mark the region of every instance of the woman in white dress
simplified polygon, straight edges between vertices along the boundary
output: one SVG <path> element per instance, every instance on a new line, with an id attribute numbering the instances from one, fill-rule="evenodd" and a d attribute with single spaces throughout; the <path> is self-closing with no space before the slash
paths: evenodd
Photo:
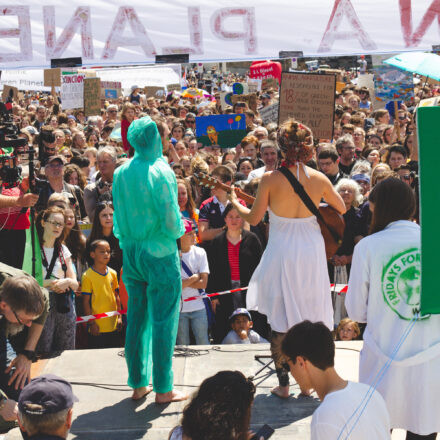
<path id="1" fill-rule="evenodd" d="M 247 308 L 265 314 L 272 329 L 271 349 L 280 385 L 271 391 L 283 399 L 289 397 L 289 384 L 288 373 L 282 366 L 279 345 L 283 335 L 292 326 L 307 319 L 313 322 L 321 321 L 333 331 L 333 315 L 324 243 L 317 221 L 295 192 L 288 180 L 280 171 L 264 173 L 259 186 L 255 202 L 251 210 L 241 205 L 232 191 L 229 198 L 243 219 L 253 225 L 257 224 L 269 209 L 270 222 L 269 241 L 260 263 L 252 276 L 247 294 Z M 343 215 L 345 212 L 345 203 L 324 174 L 304 165 L 313 156 L 314 150 L 312 133 L 309 128 L 289 118 L 278 130 L 278 142 L 285 160 L 283 164 L 296 176 L 309 196 L 318 208 L 321 198 Z"/>

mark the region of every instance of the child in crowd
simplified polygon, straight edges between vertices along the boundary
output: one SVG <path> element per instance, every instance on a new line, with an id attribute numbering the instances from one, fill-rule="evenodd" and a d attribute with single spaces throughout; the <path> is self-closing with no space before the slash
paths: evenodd
<path id="1" fill-rule="evenodd" d="M 251 316 L 248 310 L 244 308 L 237 308 L 229 318 L 231 327 L 232 328 L 223 340 L 221 344 L 245 344 L 268 343 L 268 341 L 262 337 L 252 329 L 253 324 Z"/>
<path id="2" fill-rule="evenodd" d="M 354 340 L 358 338 L 360 334 L 360 329 L 358 324 L 354 321 L 349 318 L 343 318 L 340 322 L 337 328 L 336 333 L 336 339 L 342 341 L 349 341 Z"/>
<path id="3" fill-rule="evenodd" d="M 82 285 L 83 305 L 85 314 L 89 315 L 106 312 L 120 310 L 120 304 L 118 292 L 118 283 L 116 271 L 107 266 L 110 259 L 111 251 L 109 243 L 105 240 L 94 240 L 90 246 L 90 254 L 93 264 L 82 276 Z M 90 348 L 105 348 L 116 347 L 120 345 L 120 338 L 119 331 L 122 325 L 121 316 L 115 316 L 91 321 L 89 327 L 89 344 Z"/>
<path id="4" fill-rule="evenodd" d="M 196 237 L 192 221 L 185 218 L 183 221 L 185 228 L 185 233 L 181 238 L 182 264 L 181 272 L 182 280 L 182 304 L 179 319 L 177 338 L 177 345 L 190 345 L 190 326 L 195 338 L 196 345 L 209 345 L 208 330 L 208 321 L 205 306 L 202 298 L 191 301 L 184 302 L 183 299 L 191 297 L 198 296 L 206 287 L 208 281 L 209 269 L 206 251 L 202 248 L 194 246 Z"/>

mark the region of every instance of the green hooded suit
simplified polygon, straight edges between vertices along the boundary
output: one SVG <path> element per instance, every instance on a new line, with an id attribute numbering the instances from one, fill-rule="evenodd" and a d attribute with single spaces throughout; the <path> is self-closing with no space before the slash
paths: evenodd
<path id="1" fill-rule="evenodd" d="M 184 234 L 184 228 L 177 200 L 177 187 L 175 175 L 162 155 L 162 142 L 155 122 L 149 116 L 131 122 L 127 137 L 135 152 L 133 159 L 125 163 L 115 171 L 113 184 L 114 218 L 114 232 L 123 251 L 123 278 L 128 294 L 127 328 L 125 354 L 129 373 L 128 384 L 133 388 L 148 386 L 152 370 L 154 392 L 163 393 L 171 391 L 173 387 L 172 358 L 177 332 L 181 291 L 181 275 L 176 240 Z"/>

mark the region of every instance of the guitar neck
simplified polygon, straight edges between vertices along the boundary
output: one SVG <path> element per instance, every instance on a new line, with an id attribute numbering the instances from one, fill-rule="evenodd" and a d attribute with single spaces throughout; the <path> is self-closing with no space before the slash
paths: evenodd
<path id="1" fill-rule="evenodd" d="M 252 205 L 256 199 L 252 196 L 251 196 L 240 189 L 238 188 L 234 188 L 236 194 L 238 198 L 239 198 L 246 202 L 247 204 Z M 219 182 L 218 183 L 218 187 L 229 193 L 231 192 L 232 188 L 232 187 L 223 183 Z"/>

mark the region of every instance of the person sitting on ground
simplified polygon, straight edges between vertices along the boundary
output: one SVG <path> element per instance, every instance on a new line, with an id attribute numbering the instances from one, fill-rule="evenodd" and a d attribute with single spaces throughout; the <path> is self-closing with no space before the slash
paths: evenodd
<path id="1" fill-rule="evenodd" d="M 113 311 L 121 310 L 118 291 L 118 279 L 116 271 L 107 266 L 110 260 L 111 252 L 110 245 L 106 240 L 100 239 L 92 242 L 90 246 L 90 257 L 93 261 L 93 265 L 83 274 L 81 286 L 82 286 L 83 306 L 85 314 L 89 315 Z M 92 348 L 106 348 L 117 347 L 121 345 L 120 331 L 122 324 L 122 320 L 120 315 L 107 318 L 91 321 L 89 328 L 89 346 Z"/>
<path id="2" fill-rule="evenodd" d="M 247 309 L 243 308 L 237 308 L 229 318 L 231 327 L 232 328 L 223 340 L 221 344 L 245 344 L 268 343 L 269 342 L 252 329 L 253 324 L 251 316 Z"/>
<path id="3" fill-rule="evenodd" d="M 360 329 L 358 323 L 354 321 L 349 318 L 345 318 L 340 321 L 336 331 L 336 339 L 340 341 L 349 341 L 353 340 L 358 339 L 360 333 Z"/>
<path id="4" fill-rule="evenodd" d="M 34 379 L 23 389 L 18 402 L 18 422 L 24 438 L 31 440 L 51 440 L 66 439 L 72 424 L 73 404 L 78 400 L 74 395 L 70 383 L 60 377 L 50 374 L 45 374 Z"/>
<path id="5" fill-rule="evenodd" d="M 311 440 L 318 440 L 344 438 L 350 438 L 358 440 L 369 439 L 390 439 L 390 421 L 385 401 L 379 393 L 365 384 L 347 381 L 340 377 L 334 368 L 335 346 L 331 332 L 324 323 L 320 322 L 313 323 L 307 320 L 292 327 L 286 334 L 282 342 L 281 349 L 285 357 L 291 373 L 302 390 L 314 389 L 322 402 L 314 413 L 311 422 Z M 369 400 L 364 399 L 371 392 Z"/>
<path id="6" fill-rule="evenodd" d="M 239 371 L 221 371 L 214 375 L 204 380 L 190 402 L 183 411 L 181 425 L 176 427 L 170 432 L 169 440 L 198 440 L 215 439 L 244 440 L 249 438 L 249 428 L 252 404 L 256 388 L 254 384 Z"/>

